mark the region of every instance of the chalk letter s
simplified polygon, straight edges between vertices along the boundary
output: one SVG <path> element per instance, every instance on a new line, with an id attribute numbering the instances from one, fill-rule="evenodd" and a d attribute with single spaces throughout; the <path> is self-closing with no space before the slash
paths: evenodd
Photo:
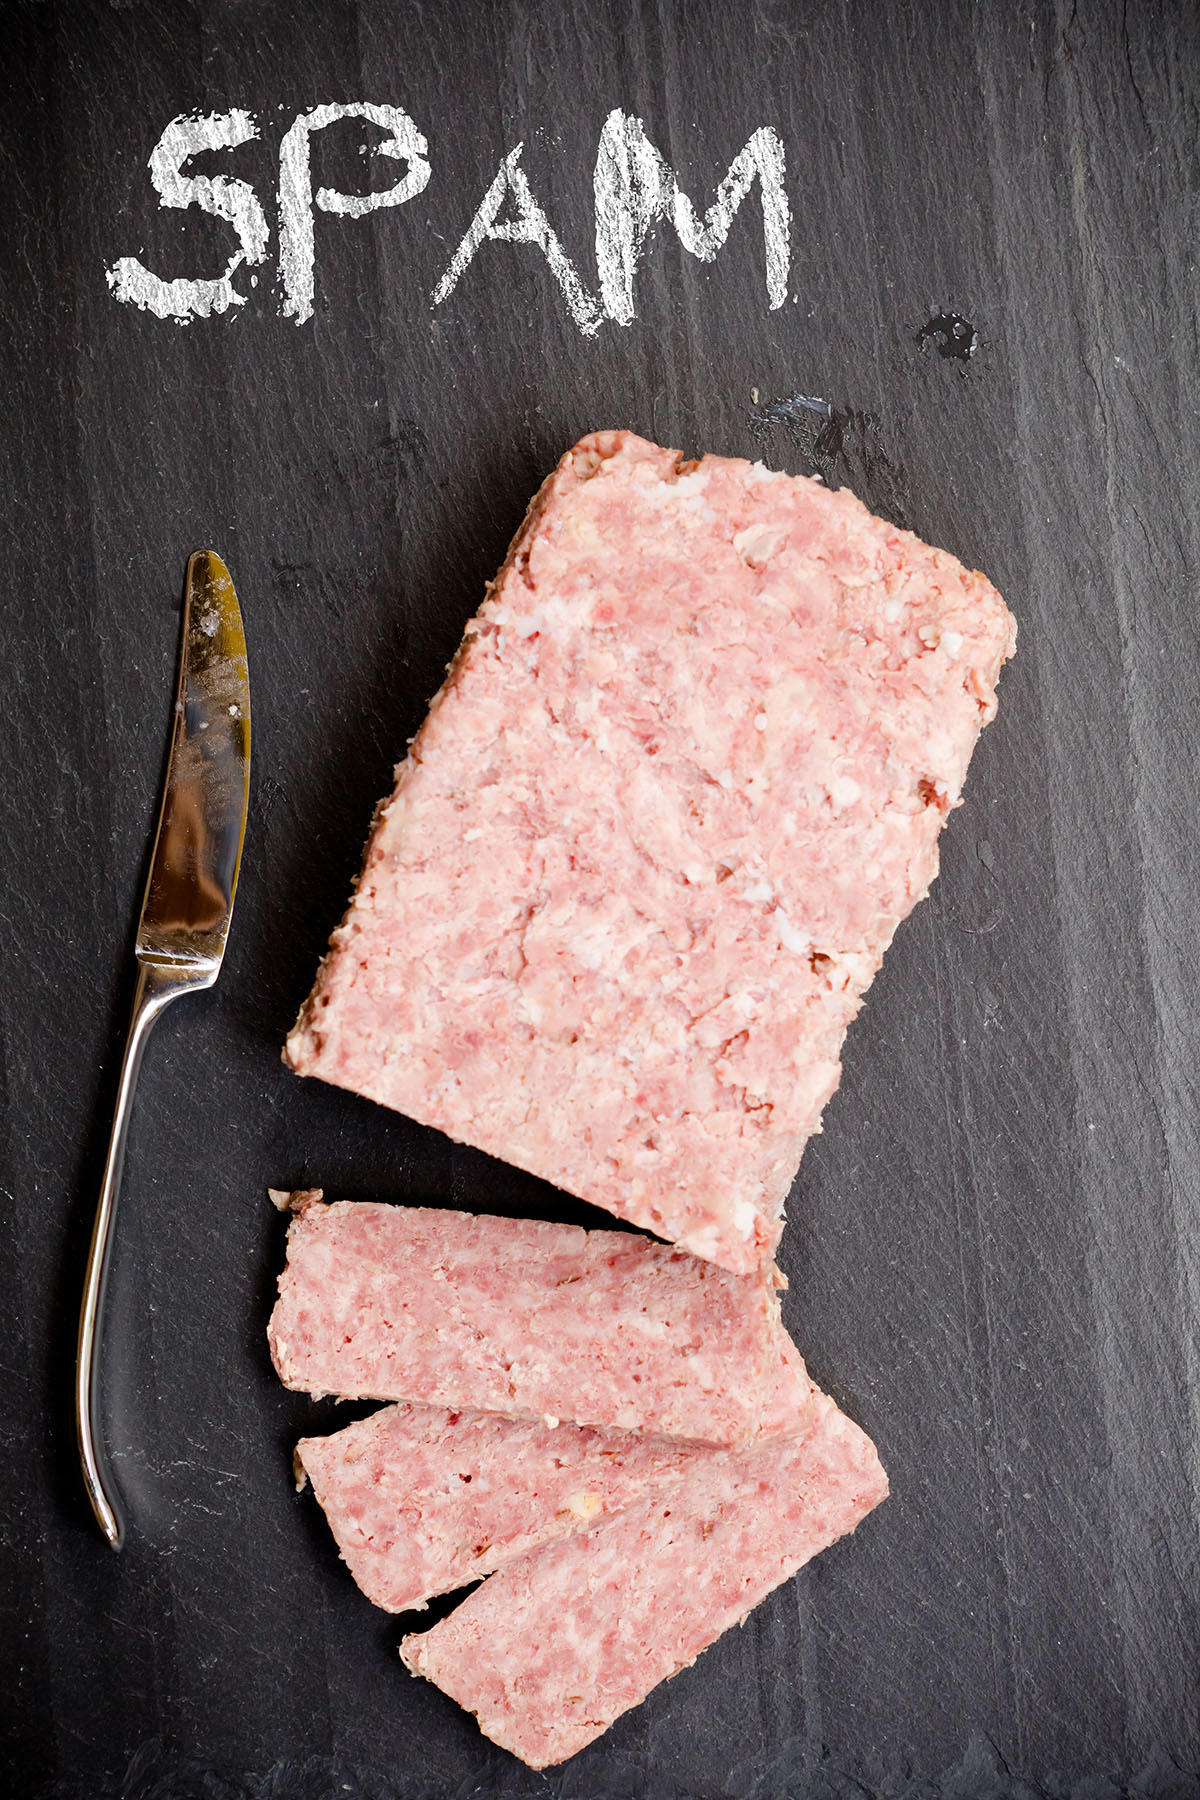
<path id="1" fill-rule="evenodd" d="M 181 168 L 188 158 L 202 151 L 235 147 L 258 137 L 257 127 L 250 113 L 236 109 L 225 114 L 179 115 L 167 125 L 148 162 L 151 178 L 163 207 L 187 208 L 194 205 L 232 224 L 242 247 L 232 255 L 221 278 L 162 280 L 134 257 L 122 258 L 106 271 L 106 279 L 116 298 L 163 317 L 185 322 L 192 316 L 207 317 L 244 304 L 246 297 L 234 289 L 231 276 L 242 263 L 259 264 L 265 259 L 269 231 L 263 210 L 250 185 L 240 180 L 219 176 L 184 176 Z"/>
<path id="2" fill-rule="evenodd" d="M 605 311 L 616 322 L 627 325 L 634 319 L 633 286 L 635 267 L 649 227 L 656 219 L 671 219 L 683 248 L 704 262 L 711 261 L 726 241 L 733 218 L 756 176 L 760 179 L 763 208 L 767 291 L 771 311 L 786 302 L 790 259 L 790 210 L 784 183 L 784 150 L 777 133 L 767 126 L 755 131 L 728 170 L 703 221 L 659 151 L 647 138 L 642 120 L 617 110 L 610 112 L 601 133 L 594 176 L 597 262 Z"/>
<path id="3" fill-rule="evenodd" d="M 283 138 L 280 151 L 279 204 L 280 260 L 284 315 L 303 323 L 312 316 L 314 288 L 313 206 L 329 213 L 359 217 L 380 208 L 401 204 L 422 192 L 430 179 L 426 140 L 410 118 L 398 108 L 365 103 L 321 105 L 298 117 Z M 338 120 L 353 117 L 368 119 L 390 135 L 374 146 L 374 153 L 409 163 L 405 176 L 390 189 L 359 196 L 346 196 L 326 187 L 312 193 L 309 140 L 312 134 Z"/>

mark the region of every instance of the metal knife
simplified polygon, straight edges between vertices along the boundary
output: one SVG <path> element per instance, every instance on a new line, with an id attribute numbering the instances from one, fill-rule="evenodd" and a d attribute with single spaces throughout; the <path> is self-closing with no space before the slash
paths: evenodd
<path id="1" fill-rule="evenodd" d="M 79 1330 L 76 1384 L 76 1427 L 84 1480 L 95 1516 L 113 1549 L 122 1547 L 125 1527 L 100 1431 L 99 1349 L 109 1250 L 132 1099 L 149 1030 L 164 1007 L 182 994 L 214 985 L 219 975 L 229 928 L 241 859 L 249 791 L 250 699 L 244 629 L 232 581 L 220 557 L 202 550 L 190 556 L 186 574 L 181 657 L 172 741 L 155 845 L 136 938 L 137 983 L 87 1267 Z"/>

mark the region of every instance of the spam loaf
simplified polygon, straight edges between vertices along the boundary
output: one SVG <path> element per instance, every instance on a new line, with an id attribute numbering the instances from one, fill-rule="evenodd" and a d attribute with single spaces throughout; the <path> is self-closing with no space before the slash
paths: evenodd
<path id="1" fill-rule="evenodd" d="M 547 1544 L 494 1575 L 430 1631 L 405 1637 L 400 1652 L 409 1669 L 430 1679 L 475 1716 L 486 1735 L 536 1769 L 576 1754 L 661 1682 L 693 1663 L 702 1651 L 822 1549 L 853 1530 L 887 1494 L 886 1479 L 871 1441 L 822 1393 L 813 1401 L 808 1432 L 714 1455 L 667 1492 L 651 1492 L 612 1520 Z"/>
<path id="2" fill-rule="evenodd" d="M 839 1079 L 842 1039 L 896 929 L 936 876 L 938 834 L 958 795 L 1016 627 L 995 588 L 953 558 L 870 514 L 853 495 L 732 458 L 685 459 L 626 432 L 600 432 L 577 443 L 542 487 L 376 818 L 356 892 L 285 1048 L 290 1066 L 366 1095 L 512 1163 L 726 1268 L 744 1273 L 771 1261 L 799 1156 Z"/>
<path id="3" fill-rule="evenodd" d="M 774 1288 L 760 1276 L 737 1276 L 631 1235 L 361 1202 L 327 1206 L 312 1191 L 298 1197 L 270 1337 L 275 1364 L 292 1386 L 365 1390 L 433 1394 L 434 1402 L 402 1400 L 325 1438 L 302 1439 L 295 1458 L 300 1481 L 310 1480 L 351 1574 L 376 1605 L 399 1612 L 486 1576 L 483 1585 L 429 1632 L 404 1638 L 403 1660 L 471 1711 L 491 1738 L 537 1768 L 568 1758 L 705 1648 L 818 1551 L 854 1528 L 888 1490 L 872 1443 L 815 1387 L 776 1314 Z M 568 1414 L 623 1410 L 634 1388 L 641 1419 L 687 1421 L 692 1439 L 529 1416 L 534 1392 Z M 742 1379 L 756 1392 L 751 1430 L 743 1410 L 731 1440 L 727 1386 Z M 698 1331 L 710 1335 L 700 1384 L 680 1375 Z M 546 1354 L 556 1327 L 568 1329 L 570 1356 Z M 372 1342 L 343 1365 L 338 1356 L 355 1337 Z M 446 1394 L 471 1392 L 476 1406 L 447 1406 Z M 495 1377 L 505 1365 L 517 1378 L 511 1387 Z M 570 1329 L 563 1298 L 579 1315 Z M 599 1387 L 587 1365 L 604 1365 Z M 645 1354 L 645 1332 L 660 1350 Z"/>
<path id="4" fill-rule="evenodd" d="M 422 1609 L 433 1596 L 454 1591 L 500 1569 L 546 1542 L 619 1513 L 644 1494 L 677 1486 L 685 1475 L 724 1453 L 709 1446 L 659 1436 L 417 1404 L 391 1405 L 326 1437 L 301 1439 L 294 1456 L 298 1485 L 310 1482 L 350 1573 L 365 1595 L 386 1611 Z M 781 1329 L 771 1398 L 756 1442 L 806 1430 L 815 1389 L 792 1342 Z"/>
<path id="5" fill-rule="evenodd" d="M 603 432 L 570 450 L 540 491 L 375 820 L 360 881 L 284 1052 L 294 1069 L 353 1089 L 550 1180 L 673 1243 L 415 1210 L 305 1207 L 297 1221 L 272 1330 L 273 1355 L 288 1385 L 393 1400 L 393 1406 L 296 1451 L 353 1576 L 378 1605 L 400 1611 L 482 1576 L 482 1585 L 430 1631 L 404 1638 L 403 1659 L 474 1713 L 486 1734 L 538 1769 L 580 1750 L 884 1497 L 888 1485 L 871 1441 L 814 1387 L 778 1320 L 773 1265 L 788 1184 L 839 1078 L 842 1041 L 897 927 L 936 877 L 938 835 L 963 781 L 1016 626 L 986 578 L 816 483 L 717 456 L 691 462 L 624 432 Z"/>
<path id="6" fill-rule="evenodd" d="M 657 1434 L 720 1444 L 746 1442 L 757 1434 L 777 1358 L 779 1303 L 773 1283 L 763 1274 L 738 1276 L 637 1235 L 437 1209 L 348 1202 L 325 1205 L 316 1189 L 303 1195 L 289 1226 L 287 1260 L 268 1330 L 273 1361 L 284 1384 L 316 1395 L 408 1401 Z"/>

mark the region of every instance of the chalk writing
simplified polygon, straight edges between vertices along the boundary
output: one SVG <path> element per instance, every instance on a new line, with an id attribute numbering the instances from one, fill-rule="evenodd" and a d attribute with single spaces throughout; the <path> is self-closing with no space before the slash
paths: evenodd
<path id="1" fill-rule="evenodd" d="M 312 317 L 314 290 L 313 206 L 328 213 L 358 217 L 380 208 L 399 205 L 423 191 L 430 177 L 426 140 L 408 116 L 398 108 L 361 103 L 321 105 L 299 116 L 285 134 L 279 151 L 279 259 L 283 313 L 301 323 Z M 312 193 L 310 162 L 310 135 L 338 120 L 353 117 L 368 119 L 389 134 L 374 146 L 374 153 L 409 163 L 405 176 L 390 189 L 359 196 L 347 196 L 323 187 Z"/>
<path id="2" fill-rule="evenodd" d="M 244 181 L 223 176 L 184 176 L 181 165 L 190 157 L 202 151 L 236 147 L 259 137 L 257 125 L 249 113 L 236 109 L 225 114 L 181 116 L 171 121 L 158 141 L 149 161 L 150 176 L 163 207 L 187 208 L 193 205 L 227 221 L 235 230 L 241 246 L 228 260 L 224 274 L 218 278 L 162 280 L 134 257 L 122 258 L 106 272 L 109 285 L 118 300 L 134 304 L 159 316 L 185 322 L 192 316 L 205 317 L 245 304 L 246 297 L 233 287 L 232 275 L 244 263 L 252 265 L 265 261 L 269 234 L 265 213 L 252 188 Z"/>
<path id="3" fill-rule="evenodd" d="M 532 247 L 538 249 L 576 327 L 587 336 L 595 335 L 606 320 L 627 327 L 635 318 L 635 281 L 638 264 L 651 229 L 660 221 L 671 224 L 684 251 L 710 263 L 726 243 L 735 215 L 757 181 L 761 202 L 767 303 L 773 311 L 787 300 L 791 227 L 783 144 L 772 127 L 758 127 L 733 159 L 703 215 L 680 186 L 675 173 L 650 139 L 641 119 L 614 108 L 601 130 L 593 176 L 597 291 L 591 291 L 564 248 L 522 167 L 520 143 L 505 156 L 430 298 L 437 307 L 452 295 L 486 242 Z M 282 138 L 279 156 L 278 207 L 280 311 L 301 325 L 313 315 L 315 287 L 314 213 L 318 211 L 353 217 L 402 204 L 424 191 L 432 175 L 426 139 L 411 118 L 398 107 L 354 102 L 318 106 L 297 116 Z M 260 135 L 252 114 L 238 108 L 224 114 L 182 115 L 168 124 L 150 157 L 150 177 L 163 207 L 198 207 L 229 223 L 239 240 L 221 276 L 163 280 L 134 257 L 122 257 L 105 272 L 115 299 L 181 323 L 244 306 L 248 297 L 233 285 L 237 269 L 266 261 L 270 233 L 264 209 L 249 184 L 233 177 L 186 175 L 184 163 L 200 151 L 236 148 Z M 324 186 L 313 193 L 310 152 L 312 135 L 347 117 L 365 119 L 386 134 L 371 150 L 407 166 L 393 187 L 360 195 L 346 195 Z"/>
<path id="4" fill-rule="evenodd" d="M 573 320 L 587 336 L 596 333 L 604 317 L 595 299 L 588 293 L 542 209 L 533 196 L 519 159 L 523 147 L 520 143 L 506 157 L 478 209 L 449 266 L 433 292 L 433 305 L 438 305 L 448 297 L 485 239 L 538 245 L 561 288 Z M 498 215 L 510 195 L 518 208 L 516 217 L 500 223 Z"/>
<path id="5" fill-rule="evenodd" d="M 702 261 L 712 261 L 725 242 L 734 216 L 756 177 L 760 180 L 763 211 L 767 293 L 772 311 L 786 302 L 790 255 L 790 210 L 784 182 L 785 163 L 783 146 L 777 134 L 767 126 L 756 131 L 732 163 L 702 224 L 694 206 L 659 152 L 647 137 L 642 120 L 615 110 L 608 115 L 601 133 L 594 175 L 596 254 L 604 310 L 608 317 L 626 326 L 634 319 L 633 283 L 637 261 L 649 227 L 657 218 L 671 221 L 684 249 Z"/>

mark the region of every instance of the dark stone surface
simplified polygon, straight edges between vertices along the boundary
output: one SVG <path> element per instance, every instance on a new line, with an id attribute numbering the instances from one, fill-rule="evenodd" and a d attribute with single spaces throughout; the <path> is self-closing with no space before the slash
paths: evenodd
<path id="1" fill-rule="evenodd" d="M 1200 1244 L 1198 441 L 1199 28 L 1193 5 L 760 0 L 590 5 L 94 1 L 4 8 L 0 344 L 6 779 L 0 792 L 2 1308 L 0 1344 L 0 1786 L 17 1796 L 195 1800 L 556 1795 L 565 1800 L 1194 1796 L 1198 1792 Z M 359 1596 L 289 1474 L 290 1439 L 324 1414 L 274 1382 L 262 1335 L 282 1239 L 268 1183 L 575 1218 L 581 1210 L 551 1188 L 280 1067 L 277 1052 L 354 876 L 369 816 L 537 482 L 578 434 L 605 424 L 849 482 L 871 506 L 989 571 L 1019 616 L 1023 641 L 949 833 L 936 892 L 902 930 L 849 1045 L 844 1080 L 791 1199 L 785 1313 L 817 1377 L 876 1436 L 894 1484 L 890 1504 L 581 1757 L 543 1778 L 524 1771 L 395 1657 L 400 1628 Z M 89 1524 L 75 1470 L 69 1391 L 79 1286 L 131 980 L 128 953 L 161 770 L 185 555 L 208 543 L 228 559 L 245 613 L 254 686 L 255 789 L 238 915 L 219 989 L 171 1009 L 150 1044 L 130 1143 L 107 1345 L 109 1437 L 133 1520 L 130 1547 L 115 1559 Z M 443 306 L 429 298 L 503 156 L 521 140 L 528 179 L 587 285 L 595 284 L 591 184 L 599 128 L 613 106 L 636 113 L 699 201 L 759 125 L 783 138 L 793 213 L 792 300 L 768 312 L 755 196 L 707 266 L 659 229 L 642 258 L 634 324 L 580 334 L 535 247 L 488 242 Z M 278 315 L 274 204 L 279 138 L 300 109 L 358 98 L 404 106 L 429 139 L 432 180 L 417 200 L 363 219 L 317 216 L 316 315 L 302 326 Z M 229 227 L 156 205 L 145 164 L 170 117 L 236 106 L 258 114 L 262 139 L 197 161 L 253 183 L 272 223 L 271 257 L 240 311 L 181 326 L 116 303 L 103 271 L 128 254 L 169 276 L 219 272 Z M 313 142 L 316 179 L 350 193 L 397 177 L 357 154 L 378 132 L 344 123 Z M 939 355 L 938 318 L 969 325 L 972 356 Z"/>

